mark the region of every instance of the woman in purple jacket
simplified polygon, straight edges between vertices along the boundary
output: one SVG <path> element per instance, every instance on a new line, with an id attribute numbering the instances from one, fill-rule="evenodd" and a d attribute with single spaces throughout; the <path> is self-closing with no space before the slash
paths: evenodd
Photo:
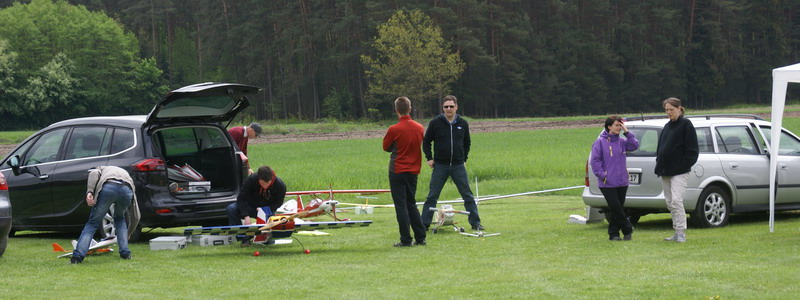
<path id="1" fill-rule="evenodd" d="M 629 182 L 626 160 L 626 152 L 637 150 L 640 145 L 634 134 L 629 131 L 619 116 L 609 116 L 605 122 L 605 129 L 593 144 L 590 160 L 591 169 L 598 179 L 598 185 L 608 204 L 609 224 L 608 231 L 610 241 L 632 240 L 633 227 L 623 209 Z M 620 229 L 624 235 L 622 239 L 619 235 Z M 624 133 L 625 138 L 620 137 L 620 132 Z"/>

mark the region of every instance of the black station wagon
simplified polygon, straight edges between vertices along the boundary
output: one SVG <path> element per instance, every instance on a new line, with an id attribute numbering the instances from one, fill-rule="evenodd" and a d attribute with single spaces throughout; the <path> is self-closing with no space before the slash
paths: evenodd
<path id="1" fill-rule="evenodd" d="M 227 224 L 225 206 L 235 201 L 242 183 L 247 174 L 247 158 L 237 147 L 224 127 L 227 123 L 250 104 L 246 96 L 259 92 L 260 88 L 246 85 L 225 83 L 204 83 L 184 87 L 170 92 L 156 105 L 149 115 L 81 118 L 62 121 L 46 127 L 19 144 L 0 164 L 0 171 L 7 181 L 9 199 L 13 210 L 12 231 L 35 230 L 80 231 L 87 220 L 90 211 L 84 200 L 89 168 L 106 165 L 119 166 L 129 171 L 135 183 L 141 218 L 138 227 L 133 230 L 132 240 L 137 240 L 142 227 L 173 227 L 193 225 L 209 226 Z M 113 222 L 109 214 L 102 224 L 99 236 L 114 234 Z M 178 175 L 189 167 L 196 178 Z"/>

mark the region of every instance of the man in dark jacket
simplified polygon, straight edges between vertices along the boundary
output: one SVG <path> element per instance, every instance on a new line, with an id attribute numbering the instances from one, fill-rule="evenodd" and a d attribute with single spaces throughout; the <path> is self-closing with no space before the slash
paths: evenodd
<path id="1" fill-rule="evenodd" d="M 257 208 L 267 206 L 270 211 L 264 211 L 268 216 L 273 214 L 283 203 L 286 192 L 286 185 L 281 179 L 277 177 L 272 169 L 267 166 L 261 166 L 256 173 L 250 175 L 245 181 L 242 187 L 235 203 L 230 204 L 227 208 L 227 214 L 230 225 L 242 225 L 241 219 L 244 219 L 244 224 L 248 225 L 252 224 L 251 218 L 257 217 Z M 250 240 L 246 238 L 242 242 L 242 246 L 250 246 Z"/>
<path id="2" fill-rule="evenodd" d="M 443 113 L 432 119 L 429 123 L 423 139 L 423 148 L 429 167 L 433 168 L 428 196 L 424 205 L 421 218 L 426 228 L 431 225 L 433 213 L 429 208 L 435 208 L 442 189 L 448 178 L 452 179 L 464 201 L 465 208 L 469 213 L 468 220 L 473 230 L 484 231 L 479 215 L 476 202 L 469 186 L 469 182 L 465 166 L 471 146 L 468 122 L 456 114 L 458 108 L 456 96 L 448 95 L 443 100 Z M 433 153 L 431 150 L 433 142 Z"/>

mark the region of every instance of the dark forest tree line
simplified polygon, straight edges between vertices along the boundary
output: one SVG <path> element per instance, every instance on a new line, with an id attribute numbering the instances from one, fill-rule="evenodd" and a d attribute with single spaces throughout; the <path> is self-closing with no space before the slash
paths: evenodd
<path id="1" fill-rule="evenodd" d="M 682 97 L 691 108 L 709 108 L 741 103 L 769 104 L 772 68 L 797 62 L 800 37 L 799 2 L 788 0 L 657 0 L 645 1 L 623 0 L 424 0 L 264 0 L 72 0 L 68 2 L 109 15 L 137 38 L 139 58 L 153 57 L 166 85 L 172 88 L 204 81 L 240 82 L 265 87 L 250 111 L 256 119 L 303 118 L 366 118 L 371 111 L 390 118 L 392 97 L 373 99 L 361 56 L 375 54 L 373 45 L 380 26 L 399 10 L 419 10 L 429 17 L 466 67 L 447 93 L 458 95 L 462 114 L 474 117 L 506 117 L 625 113 L 660 110 L 660 99 L 671 96 Z M 439 96 L 424 100 L 428 112 L 435 111 Z"/>

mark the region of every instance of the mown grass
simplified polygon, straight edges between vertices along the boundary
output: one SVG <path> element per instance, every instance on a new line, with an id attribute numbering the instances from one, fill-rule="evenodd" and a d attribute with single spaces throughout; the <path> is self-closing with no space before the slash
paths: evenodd
<path id="1" fill-rule="evenodd" d="M 567 223 L 568 215 L 585 213 L 579 190 L 487 201 L 480 205 L 480 214 L 488 232 L 501 232 L 500 236 L 481 238 L 465 237 L 449 230 L 428 236 L 428 246 L 397 249 L 391 246 L 399 238 L 393 209 L 379 207 L 373 215 L 358 215 L 344 211 L 339 217 L 374 220 L 368 228 L 329 230 L 332 236 L 298 237 L 311 254 L 303 254 L 299 244 L 242 249 L 237 246 L 191 247 L 177 251 L 150 251 L 146 242 L 132 244 L 134 260 L 124 261 L 113 255 L 91 256 L 82 265 L 70 265 L 50 250 L 51 241 L 66 245 L 78 234 L 22 232 L 11 239 L 5 256 L 0 259 L 0 284 L 5 287 L 2 298 L 163 298 L 194 299 L 198 298 L 409 299 L 449 298 L 454 299 L 561 299 L 657 298 L 676 299 L 779 299 L 796 297 L 800 290 L 795 280 L 800 277 L 800 212 L 778 213 L 775 233 L 769 233 L 766 214 L 735 215 L 727 227 L 708 230 L 690 228 L 686 244 L 668 243 L 660 240 L 673 232 L 668 214 L 643 216 L 631 242 L 608 242 L 605 223 L 581 225 Z M 468 166 L 470 174 L 479 178 L 481 194 L 506 194 L 583 184 L 586 154 L 600 127 L 592 128 L 473 134 L 474 146 Z M 332 188 L 387 188 L 388 153 L 381 151 L 380 139 L 349 140 L 251 145 L 252 165 L 271 164 L 292 190 Z M 181 235 L 181 228 L 146 231 L 141 239 L 146 240 L 164 235 Z M 425 196 L 430 170 L 424 170 L 419 179 L 418 200 Z M 448 184 L 441 199 L 452 199 L 458 196 L 453 186 Z M 800 125 L 798 119 L 788 118 L 787 127 L 795 131 Z M 388 195 L 382 195 L 373 202 L 388 202 Z M 360 201 L 364 199 L 340 197 L 342 201 Z M 258 257 L 251 255 L 256 249 L 264 253 Z"/>
<path id="2" fill-rule="evenodd" d="M 374 215 L 341 214 L 356 219 L 371 218 L 375 223 L 368 228 L 329 230 L 332 236 L 300 237 L 302 244 L 312 252 L 304 255 L 299 244 L 241 249 L 237 246 L 191 247 L 177 251 L 150 251 L 147 243 L 132 244 L 133 260 L 124 262 L 114 255 L 90 256 L 82 265 L 69 265 L 66 259 L 55 259 L 49 242 L 67 243 L 73 236 L 53 233 L 28 233 L 11 239 L 9 250 L 0 261 L 0 281 L 6 288 L 2 298 L 147 298 L 162 299 L 231 298 L 370 299 L 422 299 L 439 298 L 462 299 L 619 299 L 705 299 L 718 296 L 722 299 L 793 299 L 800 290 L 796 283 L 800 270 L 796 267 L 800 251 L 800 213 L 778 213 L 776 233 L 769 233 L 765 214 L 735 216 L 729 226 L 720 229 L 704 230 L 690 229 L 685 245 L 660 241 L 671 233 L 670 219 L 665 215 L 644 216 L 637 226 L 633 242 L 611 242 L 606 239 L 605 224 L 576 225 L 566 223 L 568 215 L 582 213 L 582 205 L 577 192 L 573 195 L 524 197 L 489 201 L 479 207 L 488 232 L 501 232 L 500 236 L 481 238 L 465 237 L 451 231 L 428 235 L 428 246 L 398 249 L 390 245 L 397 240 L 396 225 L 392 208 L 377 209 Z M 180 235 L 179 229 L 153 231 L 144 235 L 145 239 L 166 235 Z M 259 258 L 251 255 L 256 249 L 263 253 Z"/>

